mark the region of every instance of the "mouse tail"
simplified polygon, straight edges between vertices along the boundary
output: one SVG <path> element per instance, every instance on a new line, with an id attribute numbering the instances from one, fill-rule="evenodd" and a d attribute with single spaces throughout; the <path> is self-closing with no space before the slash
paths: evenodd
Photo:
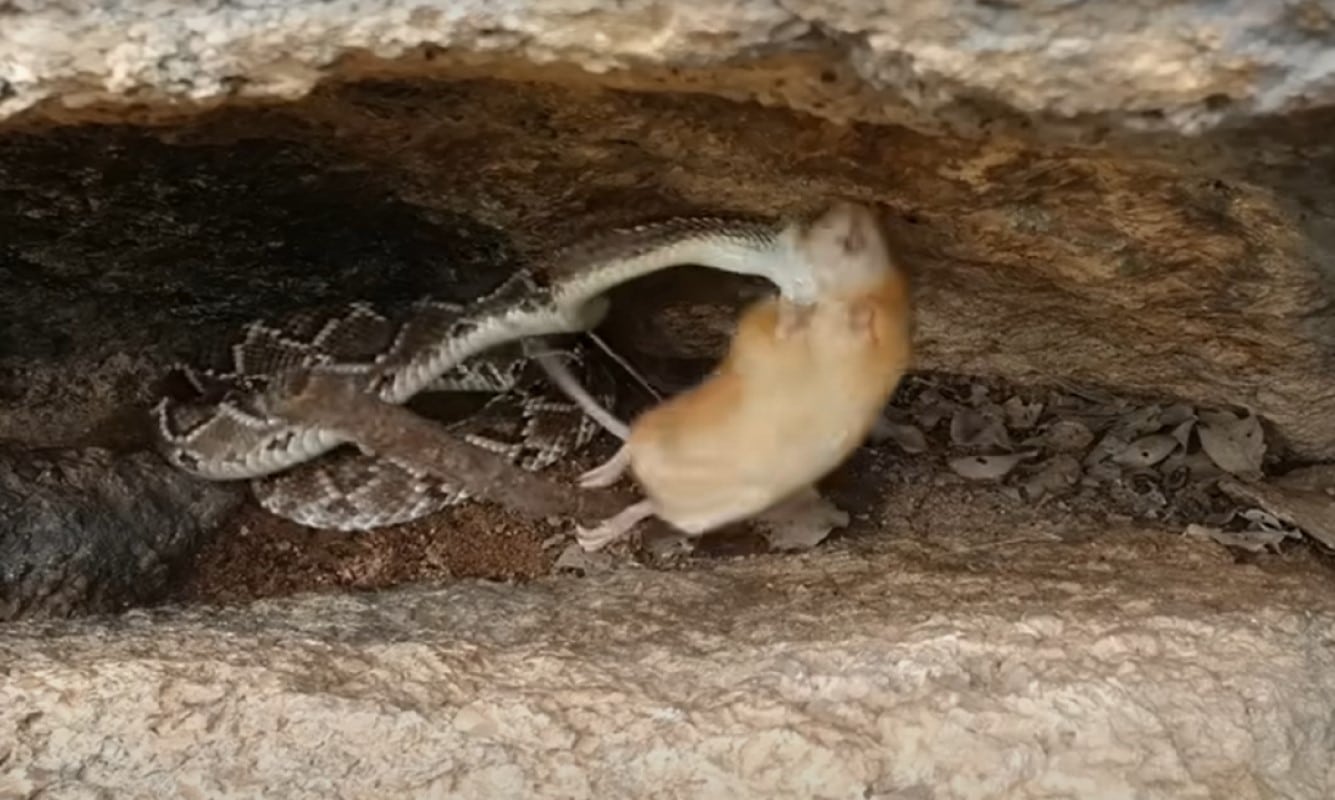
<path id="1" fill-rule="evenodd" d="M 584 413 L 621 441 L 626 441 L 629 436 L 628 426 L 619 420 L 599 404 L 571 372 L 564 362 L 538 337 L 532 337 L 524 340 L 523 347 L 526 354 L 535 360 L 555 385 L 580 407 Z"/>

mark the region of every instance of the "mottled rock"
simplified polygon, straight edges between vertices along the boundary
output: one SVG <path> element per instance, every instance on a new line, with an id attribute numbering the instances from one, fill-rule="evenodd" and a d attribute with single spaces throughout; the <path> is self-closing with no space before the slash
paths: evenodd
<path id="1" fill-rule="evenodd" d="M 583 580 L 553 579 L 518 587 L 482 583 L 357 595 L 304 597 L 225 611 L 197 609 L 130 614 L 109 623 L 14 625 L 0 631 L 0 796 L 243 797 L 325 798 L 329 796 L 775 798 L 1187 797 L 1326 798 L 1335 791 L 1329 756 L 1335 707 L 1335 615 L 1326 575 L 1297 568 L 1281 574 L 1233 564 L 1212 545 L 1121 535 L 1084 547 L 1014 542 L 955 551 L 909 543 L 879 552 L 757 559 L 693 573 L 625 571 Z"/>
<path id="2" fill-rule="evenodd" d="M 1033 382 L 1075 381 L 1255 411 L 1273 431 L 1275 448 L 1305 457 L 1335 456 L 1335 375 L 1326 366 L 1335 339 L 1326 262 L 1335 257 L 1335 193 L 1319 177 L 1335 160 L 1335 146 L 1316 143 L 1322 121 L 1295 119 L 1284 139 L 1182 141 L 1158 156 L 922 135 L 891 126 L 841 127 L 799 114 L 705 97 L 618 93 L 494 82 L 393 81 L 330 88 L 283 109 L 218 113 L 166 132 L 87 126 L 0 138 L 0 172 L 13 194 L 0 219 L 9 236 L 0 252 L 10 350 L 0 355 L 7 415 L 0 415 L 0 435 L 38 443 L 74 441 L 103 419 L 152 401 L 151 380 L 171 357 L 191 357 L 219 340 L 229 326 L 301 305 L 363 297 L 400 302 L 422 291 L 467 298 L 509 273 L 527 258 L 601 226 L 690 211 L 787 212 L 834 194 L 882 202 L 903 258 L 915 276 L 919 365 Z M 701 270 L 683 270 L 619 290 L 608 335 L 671 374 L 674 362 L 694 358 L 695 376 L 721 351 L 735 309 L 756 284 Z"/>
<path id="3" fill-rule="evenodd" d="M 176 572 L 198 547 L 203 536 L 239 501 L 240 486 L 204 483 L 169 467 L 165 462 L 146 453 L 122 456 L 98 449 L 29 450 L 0 447 L 0 620 L 116 611 L 161 600 L 172 587 Z"/>
<path id="4" fill-rule="evenodd" d="M 358 74 L 369 56 L 382 60 L 418 54 L 431 64 L 474 65 L 492 75 L 505 68 L 550 76 L 554 65 L 600 75 L 661 70 L 655 81 L 669 88 L 714 91 L 845 119 L 864 119 L 983 132 L 1007 114 L 1084 133 L 1101 126 L 1193 133 L 1249 117 L 1298 111 L 1335 100 L 1335 13 L 1321 0 L 1279 3 L 1166 0 L 1138 4 L 979 2 L 972 0 L 888 0 L 834 4 L 817 0 L 710 2 L 490 2 L 486 0 L 351 0 L 317 3 L 254 0 L 241 4 L 156 0 L 105 5 L 95 11 L 57 0 L 31 0 L 7 11 L 0 33 L 0 116 L 12 115 L 46 101 L 76 107 L 99 101 L 149 105 L 259 98 L 296 99 L 329 74 Z M 808 56 L 808 68 L 756 70 L 745 62 L 759 53 Z"/>

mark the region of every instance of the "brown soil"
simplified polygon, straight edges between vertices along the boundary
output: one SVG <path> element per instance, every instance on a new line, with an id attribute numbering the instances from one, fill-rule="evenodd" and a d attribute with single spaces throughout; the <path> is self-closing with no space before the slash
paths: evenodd
<path id="1" fill-rule="evenodd" d="M 358 534 L 317 532 L 269 515 L 250 504 L 200 553 L 176 600 L 222 604 L 309 591 L 373 590 L 411 582 L 477 578 L 501 581 L 525 581 L 549 574 L 569 539 L 567 526 L 528 523 L 494 507 L 468 503 L 407 525 Z M 968 483 L 941 468 L 939 454 L 904 455 L 892 443 L 866 447 L 822 486 L 828 497 L 850 513 L 851 526 L 836 533 L 820 547 L 881 547 L 891 543 L 927 557 L 959 556 L 1004 569 L 1006 561 L 1040 549 L 1106 545 L 1091 538 L 1089 531 L 1106 531 L 1109 538 L 1157 530 L 1169 550 L 1181 546 L 1180 529 L 1131 522 L 1115 509 L 1094 503 L 1026 503 L 1006 494 L 999 485 Z M 751 556 L 769 550 L 763 538 L 743 525 L 702 538 L 692 553 L 661 555 L 651 542 L 664 531 L 652 527 L 638 542 L 614 547 L 611 568 L 703 569 L 719 559 Z M 1280 552 L 1258 554 L 1230 551 L 1203 540 L 1194 546 L 1220 554 L 1215 563 L 1225 569 L 1230 561 L 1269 570 L 1311 564 L 1320 557 L 1308 544 L 1285 545 Z M 601 447 L 554 473 L 565 480 L 609 454 L 605 441 Z"/>
<path id="2" fill-rule="evenodd" d="M 528 522 L 493 506 L 469 503 L 409 523 L 367 532 L 349 533 L 313 530 L 271 515 L 250 501 L 197 556 L 175 600 L 214 603 L 241 603 L 259 598 L 322 590 L 374 590 L 405 583 L 460 578 L 479 578 L 502 581 L 531 579 L 549 573 L 558 551 L 544 550 L 543 543 L 558 530 L 554 527 Z"/>

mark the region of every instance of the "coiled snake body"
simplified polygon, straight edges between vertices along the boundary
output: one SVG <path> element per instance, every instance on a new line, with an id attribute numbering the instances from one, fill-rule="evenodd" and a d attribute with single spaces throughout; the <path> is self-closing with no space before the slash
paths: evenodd
<path id="1" fill-rule="evenodd" d="M 787 296 L 800 301 L 814 292 L 799 246 L 808 219 L 778 220 L 681 216 L 663 222 L 617 229 L 559 253 L 536 272 L 521 270 L 488 295 L 466 305 L 424 299 L 400 315 L 388 315 L 359 302 L 324 314 L 305 313 L 280 322 L 251 322 L 229 351 L 229 364 L 221 369 L 178 368 L 189 384 L 191 397 L 164 397 L 152 408 L 159 450 L 175 466 L 211 480 L 249 479 L 256 497 L 268 510 L 312 527 L 357 530 L 408 521 L 467 498 L 463 491 L 383 458 L 351 450 L 337 433 L 267 415 L 258 399 L 285 370 L 318 366 L 352 376 L 360 389 L 390 403 L 404 403 L 425 392 L 489 391 L 499 394 L 475 414 L 455 424 L 456 432 L 474 443 L 500 452 L 526 469 L 543 469 L 587 443 L 598 430 L 572 403 L 554 394 L 517 346 L 522 338 L 589 331 L 604 318 L 608 304 L 604 293 L 616 285 L 673 265 L 692 264 L 768 278 Z M 611 403 L 613 382 L 576 348 L 566 353 L 605 406 Z"/>

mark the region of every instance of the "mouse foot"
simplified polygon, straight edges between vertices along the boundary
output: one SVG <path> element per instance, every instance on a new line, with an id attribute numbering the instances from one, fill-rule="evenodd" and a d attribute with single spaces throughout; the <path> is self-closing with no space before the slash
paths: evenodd
<path id="1" fill-rule="evenodd" d="M 613 485 L 620 479 L 630 464 L 629 446 L 623 445 L 611 459 L 604 463 L 587 471 L 578 477 L 578 482 L 581 488 L 589 489 L 596 488 L 605 488 Z"/>
<path id="2" fill-rule="evenodd" d="M 576 527 L 576 539 L 582 549 L 587 552 L 595 552 L 627 536 L 638 523 L 654 515 L 652 500 L 643 500 L 626 508 L 622 511 L 593 528 Z"/>
<path id="3" fill-rule="evenodd" d="M 576 526 L 576 541 L 582 550 L 589 553 L 600 551 L 623 536 L 625 532 L 609 530 L 607 525 L 600 525 L 593 528 L 586 528 L 582 526 Z"/>

